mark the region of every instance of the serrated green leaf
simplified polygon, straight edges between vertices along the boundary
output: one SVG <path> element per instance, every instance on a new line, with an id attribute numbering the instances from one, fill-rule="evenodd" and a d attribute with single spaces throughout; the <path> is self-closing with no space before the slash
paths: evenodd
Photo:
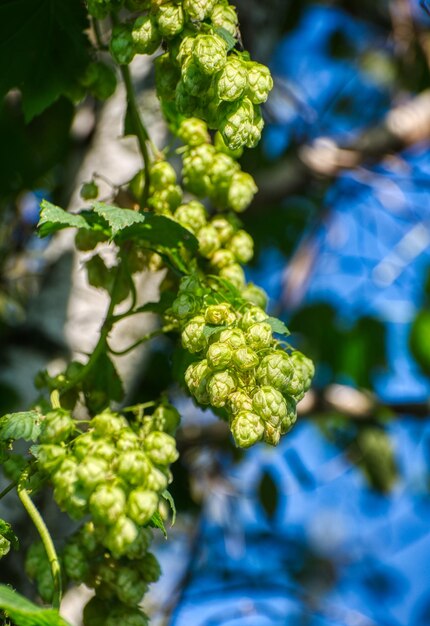
<path id="1" fill-rule="evenodd" d="M 41 204 L 41 208 L 40 219 L 38 225 L 39 236 L 44 237 L 52 234 L 59 230 L 70 227 L 74 227 L 80 229 L 90 229 L 91 226 L 82 214 L 72 214 L 59 207 L 54 205 L 44 199 Z"/>
<path id="2" fill-rule="evenodd" d="M 148 218 L 147 215 L 133 210 L 109 205 L 97 201 L 93 206 L 93 211 L 97 214 L 104 218 L 109 225 L 112 233 L 112 237 L 114 237 L 121 231 L 135 224 L 142 224 L 146 222 Z"/>
<path id="3" fill-rule="evenodd" d="M 168 490 L 164 490 L 161 494 L 162 497 L 169 503 L 172 513 L 172 521 L 171 525 L 172 527 L 175 523 L 176 519 L 176 513 L 177 513 L 175 504 L 174 500 L 172 496 Z"/>
<path id="4" fill-rule="evenodd" d="M 158 512 L 154 513 L 149 522 L 149 526 L 153 528 L 158 528 L 162 531 L 165 538 L 167 538 L 167 534 L 163 520 L 161 517 L 160 513 L 157 511 Z"/>
<path id="5" fill-rule="evenodd" d="M 205 324 L 203 328 L 203 335 L 208 339 L 214 334 L 227 328 L 227 326 L 225 325 L 216 325 L 218 326 Z"/>
<path id="6" fill-rule="evenodd" d="M 266 320 L 268 324 L 269 323 L 274 333 L 286 336 L 290 335 L 290 332 L 287 327 L 282 321 L 277 318 L 273 317 L 270 317 Z"/>
<path id="7" fill-rule="evenodd" d="M 181 244 L 191 251 L 196 251 L 198 248 L 198 242 L 193 234 L 178 223 L 162 215 L 155 215 L 151 213 L 139 214 L 135 214 L 145 216 L 145 223 L 137 223 L 123 230 L 116 239 L 117 243 L 127 239 L 145 240 L 154 246 L 169 249 L 178 249 Z"/>
<path id="8" fill-rule="evenodd" d="M 70 626 L 70 624 L 63 619 L 55 609 L 44 609 L 34 604 L 24 597 L 6 585 L 0 585 L 0 608 L 4 610 L 10 618 L 12 618 L 17 626 Z"/>
<path id="9" fill-rule="evenodd" d="M 17 549 L 19 548 L 19 541 L 10 524 L 4 520 L 0 518 L 0 534 L 7 539 L 10 543 L 12 548 Z"/>
<path id="10" fill-rule="evenodd" d="M 0 4 L 0 101 L 11 88 L 20 88 L 23 99 L 23 111 L 28 122 L 58 99 L 60 95 L 67 93 L 74 88 L 89 61 L 89 42 L 84 32 L 88 25 L 84 3 L 73 0 L 8 0 L 3 0 Z"/>
<path id="11" fill-rule="evenodd" d="M 36 411 L 27 411 L 4 415 L 0 420 L 0 440 L 10 440 L 23 439 L 26 441 L 36 441 L 40 433 L 40 414 Z"/>
<path id="12" fill-rule="evenodd" d="M 233 49 L 236 46 L 237 40 L 233 35 L 223 27 L 218 27 L 214 29 L 217 34 L 221 37 L 223 38 L 227 45 L 229 51 Z"/>

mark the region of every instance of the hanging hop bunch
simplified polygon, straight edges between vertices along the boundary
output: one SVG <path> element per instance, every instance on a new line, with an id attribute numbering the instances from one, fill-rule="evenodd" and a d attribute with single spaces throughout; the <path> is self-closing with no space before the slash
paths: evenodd
<path id="1" fill-rule="evenodd" d="M 113 29 L 110 44 L 111 54 L 119 64 L 129 64 L 136 54 L 154 54 L 162 44 L 166 52 L 156 60 L 156 81 L 157 91 L 168 119 L 176 122 L 181 116 L 198 118 L 207 122 L 211 129 L 219 130 L 226 145 L 233 150 L 246 146 L 253 147 L 258 143 L 264 123 L 259 106 L 266 101 L 273 84 L 269 69 L 264 65 L 251 61 L 247 53 L 234 50 L 238 29 L 237 15 L 234 8 L 225 1 L 217 2 L 210 0 L 190 0 L 161 2 L 154 0 L 150 2 L 131 2 L 131 10 L 142 10 L 142 14 L 132 21 L 116 25 Z M 96 17 L 104 17 L 113 6 L 111 0 L 88 0 L 89 12 Z"/>
<path id="2" fill-rule="evenodd" d="M 310 386 L 314 371 L 313 363 L 298 351 L 284 351 L 274 337 L 269 317 L 261 307 L 244 302 L 239 311 L 227 302 L 212 304 L 196 279 L 188 277 L 183 279 L 178 295 L 172 306 L 171 314 L 176 317 L 180 326 L 183 347 L 198 358 L 185 371 L 185 382 L 191 394 L 199 404 L 222 408 L 226 411 L 236 444 L 241 447 L 249 447 L 261 439 L 273 445 L 278 443 L 281 435 L 288 432 L 296 420 L 296 406 Z"/>
<path id="3" fill-rule="evenodd" d="M 107 410 L 91 419 L 86 432 L 81 432 L 69 412 L 60 409 L 48 413 L 42 423 L 40 441 L 36 451 L 37 465 L 48 477 L 54 488 L 54 497 L 59 507 L 76 520 L 88 515 L 90 519 L 65 547 L 63 553 L 64 571 L 68 578 L 76 582 L 84 582 L 96 590 L 96 595 L 105 601 L 105 624 L 116 623 L 111 614 L 118 620 L 121 606 L 125 607 L 125 615 L 139 615 L 138 603 L 146 590 L 148 583 L 158 578 L 159 570 L 154 557 L 147 552 L 151 537 L 148 525 L 158 510 L 161 495 L 171 480 L 169 467 L 178 457 L 173 435 L 179 423 L 179 413 L 169 405 L 160 405 L 153 413 L 131 423 L 120 414 Z M 30 551 L 28 570 L 29 575 L 36 580 L 42 598 L 48 600 L 52 590 L 49 568 L 32 568 Z M 129 623 L 146 624 L 144 615 L 141 620 Z"/>

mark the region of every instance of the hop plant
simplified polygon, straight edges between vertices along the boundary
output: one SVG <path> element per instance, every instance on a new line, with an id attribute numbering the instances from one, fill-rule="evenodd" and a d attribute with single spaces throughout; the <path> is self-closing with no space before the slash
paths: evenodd
<path id="1" fill-rule="evenodd" d="M 201 68 L 202 72 L 208 75 L 212 75 L 222 69 L 226 63 L 227 59 L 227 51 L 225 42 L 220 36 L 207 34 L 209 35 L 198 35 L 195 39 L 193 50 L 193 57 L 198 66 Z"/>

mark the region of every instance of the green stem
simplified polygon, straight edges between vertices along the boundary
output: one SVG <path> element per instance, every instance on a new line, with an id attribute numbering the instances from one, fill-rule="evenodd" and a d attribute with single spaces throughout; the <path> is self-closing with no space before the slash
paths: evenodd
<path id="1" fill-rule="evenodd" d="M 17 482 L 15 481 L 10 484 L 2 491 L 0 493 L 0 500 L 4 497 L 17 486 Z"/>
<path id="2" fill-rule="evenodd" d="M 150 178 L 150 158 L 148 148 L 148 143 L 150 140 L 148 133 L 141 119 L 129 68 L 127 65 L 121 65 L 120 68 L 126 90 L 128 109 L 133 125 L 134 130 L 137 138 L 144 165 L 144 188 L 141 200 L 141 208 L 145 207 L 149 196 Z"/>
<path id="3" fill-rule="evenodd" d="M 54 584 L 54 588 L 53 607 L 59 611 L 61 601 L 62 593 L 61 570 L 59 560 L 53 542 L 48 529 L 42 517 L 30 497 L 29 493 L 25 488 L 24 484 L 28 477 L 28 470 L 25 470 L 22 474 L 18 484 L 17 491 L 19 497 L 22 503 L 38 532 L 47 554 Z"/>
<path id="4" fill-rule="evenodd" d="M 128 347 L 120 351 L 117 351 L 109 347 L 109 352 L 116 356 L 121 356 L 125 355 L 130 352 L 141 344 L 155 337 L 163 334 L 173 329 L 173 326 L 167 326 L 160 329 L 151 332 L 141 338 Z"/>

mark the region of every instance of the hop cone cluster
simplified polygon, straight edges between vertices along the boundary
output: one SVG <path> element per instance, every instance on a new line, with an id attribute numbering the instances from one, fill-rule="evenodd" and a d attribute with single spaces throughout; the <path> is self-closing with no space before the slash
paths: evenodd
<path id="1" fill-rule="evenodd" d="M 147 619 L 137 606 L 151 581 L 156 581 L 160 573 L 155 557 L 147 551 L 151 540 L 151 532 L 147 527 L 152 518 L 158 511 L 160 497 L 171 480 L 169 467 L 178 457 L 173 435 L 179 422 L 178 412 L 170 405 L 160 405 L 151 416 L 146 416 L 136 422 L 130 422 L 120 414 L 107 410 L 91 419 L 86 432 L 78 431 L 76 422 L 66 410 L 56 410 L 48 413 L 44 419 L 37 454 L 37 465 L 48 477 L 54 488 L 54 497 L 58 505 L 74 519 L 90 518 L 69 541 L 62 552 L 63 570 L 67 579 L 78 583 L 82 582 L 95 589 L 96 599 L 87 606 L 85 624 L 92 626 L 97 623 L 89 618 L 95 605 L 103 617 L 102 624 L 147 624 Z M 33 547 L 27 558 L 27 571 L 30 577 L 35 579 L 42 598 L 49 602 L 52 594 L 52 582 L 49 567 L 36 563 L 37 547 Z"/>
<path id="2" fill-rule="evenodd" d="M 191 394 L 199 404 L 225 409 L 236 444 L 241 447 L 249 447 L 261 439 L 274 446 L 278 443 L 281 435 L 288 432 L 296 420 L 296 405 L 310 386 L 314 371 L 313 363 L 298 351 L 284 351 L 274 337 L 270 320 L 263 308 L 244 301 L 240 310 L 226 302 L 209 304 L 204 292 L 192 278 L 187 278 L 182 281 L 178 296 L 172 307 L 172 313 L 180 323 L 183 347 L 198 358 L 185 371 L 185 382 Z"/>
<path id="3" fill-rule="evenodd" d="M 156 60 L 156 79 L 157 91 L 167 116 L 175 121 L 182 116 L 198 118 L 207 122 L 211 129 L 219 130 L 227 146 L 233 150 L 246 146 L 253 147 L 259 140 L 263 126 L 260 105 L 266 101 L 273 84 L 269 69 L 265 66 L 250 60 L 248 53 L 237 51 L 234 46 L 238 32 L 238 22 L 235 9 L 227 1 L 203 0 L 162 1 L 156 0 L 145 2 L 131 0 L 125 4 L 133 11 L 138 10 L 142 13 L 135 19 L 116 25 L 113 29 L 110 42 L 110 51 L 114 59 L 121 65 L 129 64 L 136 54 L 153 54 L 162 46 L 167 51 Z M 105 17 L 111 10 L 117 10 L 122 0 L 88 0 L 88 9 L 95 18 Z"/>

